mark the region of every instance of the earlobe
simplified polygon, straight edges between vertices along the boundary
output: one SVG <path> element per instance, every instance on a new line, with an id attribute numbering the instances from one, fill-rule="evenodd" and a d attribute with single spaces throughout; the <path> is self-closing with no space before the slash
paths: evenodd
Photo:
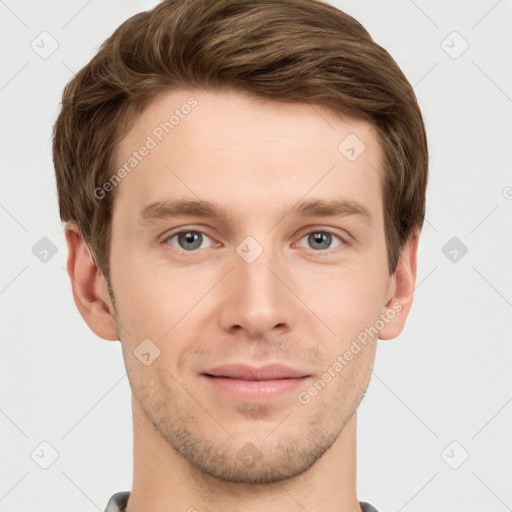
<path id="1" fill-rule="evenodd" d="M 81 315 L 92 331 L 100 337 L 107 340 L 119 340 L 119 334 L 113 316 L 113 306 L 109 297 L 104 276 L 98 268 L 91 255 L 88 248 L 81 235 L 77 225 L 73 223 L 67 223 L 65 233 L 68 250 L 67 270 L 70 277 L 73 296 L 76 305 Z"/>
<path id="2" fill-rule="evenodd" d="M 379 339 L 392 339 L 397 337 L 403 330 L 413 302 L 416 279 L 417 261 L 417 250 L 419 239 L 419 234 L 414 234 L 404 245 L 402 249 L 399 262 L 396 270 L 392 277 L 392 291 L 382 312 L 381 317 L 385 325 L 379 332 Z"/>

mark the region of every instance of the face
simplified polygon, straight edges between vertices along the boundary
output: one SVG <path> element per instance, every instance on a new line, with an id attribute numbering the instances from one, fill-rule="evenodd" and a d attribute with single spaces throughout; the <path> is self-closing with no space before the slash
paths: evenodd
<path id="1" fill-rule="evenodd" d="M 134 400 L 165 441 L 195 467 L 227 481 L 267 483 L 288 478 L 307 470 L 334 442 L 355 411 L 367 388 L 375 355 L 376 340 L 375 327 L 382 320 L 391 281 L 387 266 L 381 179 L 382 152 L 375 132 L 368 123 L 341 117 L 322 107 L 254 99 L 242 93 L 183 90 L 164 93 L 150 104 L 119 146 L 118 169 L 127 164 L 115 191 L 110 260 L 115 316 Z"/>

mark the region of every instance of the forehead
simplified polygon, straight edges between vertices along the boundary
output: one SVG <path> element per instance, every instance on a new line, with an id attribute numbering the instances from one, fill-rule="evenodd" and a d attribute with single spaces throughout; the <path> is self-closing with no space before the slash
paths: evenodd
<path id="1" fill-rule="evenodd" d="M 376 131 L 367 121 L 344 117 L 322 106 L 299 103 L 288 103 L 252 97 L 240 91 L 214 91 L 180 89 L 163 93 L 153 100 L 134 122 L 130 130 L 119 146 L 116 169 L 126 169 L 117 185 L 114 211 L 121 209 L 133 224 L 147 205 L 158 200 L 175 199 L 202 199 L 225 204 L 227 210 L 249 215 L 279 207 L 312 197 L 317 198 L 359 200 L 378 216 L 381 209 L 381 183 L 382 152 Z"/>

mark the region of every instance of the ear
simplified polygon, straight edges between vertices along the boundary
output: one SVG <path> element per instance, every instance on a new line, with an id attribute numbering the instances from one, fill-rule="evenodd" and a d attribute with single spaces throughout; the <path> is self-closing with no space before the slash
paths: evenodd
<path id="1" fill-rule="evenodd" d="M 90 255 L 89 250 L 80 233 L 78 226 L 74 223 L 67 223 L 65 229 L 65 234 L 68 250 L 67 270 L 70 277 L 74 301 L 82 317 L 93 332 L 100 337 L 107 340 L 119 340 L 119 334 L 113 317 L 114 309 L 109 295 L 105 278 Z"/>
<path id="2" fill-rule="evenodd" d="M 412 305 L 416 280 L 417 260 L 417 251 L 419 239 L 419 233 L 415 233 L 404 245 L 400 255 L 398 266 L 390 280 L 390 284 L 387 296 L 387 300 L 380 317 L 385 325 L 379 332 L 379 339 L 392 339 L 397 337 L 403 330 Z"/>

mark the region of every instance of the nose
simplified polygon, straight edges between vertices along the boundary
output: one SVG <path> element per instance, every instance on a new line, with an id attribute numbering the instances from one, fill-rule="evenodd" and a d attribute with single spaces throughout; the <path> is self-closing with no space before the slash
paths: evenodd
<path id="1" fill-rule="evenodd" d="M 220 319 L 222 328 L 232 333 L 243 332 L 249 337 L 263 337 L 289 331 L 298 319 L 300 304 L 295 298 L 290 285 L 287 281 L 292 281 L 291 276 L 283 269 L 284 265 L 279 263 L 268 251 L 264 251 L 256 260 L 249 263 L 235 253 L 233 259 L 234 267 L 225 280 L 223 301 Z"/>

